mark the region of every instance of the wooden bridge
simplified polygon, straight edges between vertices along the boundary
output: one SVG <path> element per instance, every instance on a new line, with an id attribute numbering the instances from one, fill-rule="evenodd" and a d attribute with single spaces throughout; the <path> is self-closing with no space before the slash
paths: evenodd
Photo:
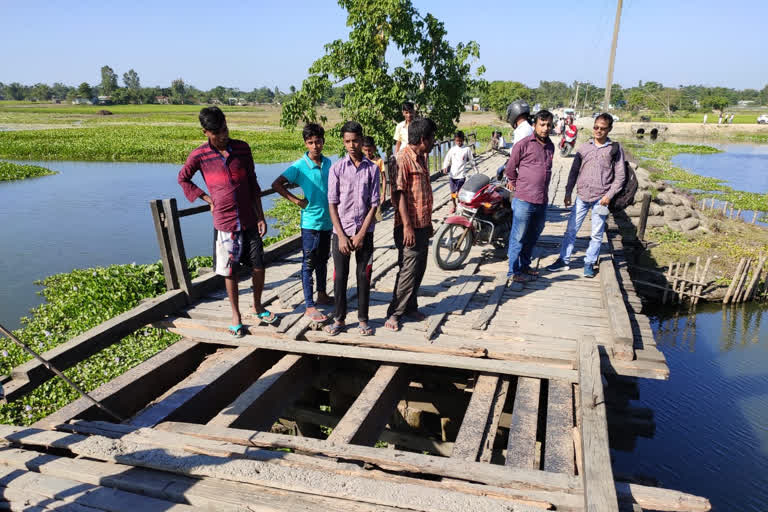
<path id="1" fill-rule="evenodd" d="M 239 340 L 226 333 L 230 312 L 221 278 L 210 273 L 194 279 L 189 278 L 179 218 L 208 210 L 204 207 L 178 211 L 174 199 L 151 202 L 169 291 L 42 355 L 60 369 L 68 368 L 149 323 L 181 334 L 182 340 L 90 394 L 125 420 L 117 423 L 83 397 L 30 427 L 0 426 L 0 500 L 21 508 L 88 510 L 186 510 L 191 509 L 281 511 L 313 510 L 522 511 L 547 509 L 580 511 L 643 510 L 709 510 L 708 500 L 683 493 L 614 479 L 609 450 L 616 442 L 613 430 L 627 430 L 634 414 L 620 394 L 636 378 L 667 379 L 669 371 L 626 272 L 621 239 L 616 229 L 608 230 L 598 279 L 584 279 L 580 268 L 543 276 L 517 290 L 506 286 L 506 255 L 476 246 L 461 271 L 442 271 L 430 261 L 419 295 L 420 308 L 428 315 L 424 322 L 406 322 L 397 334 L 382 328 L 397 269 L 391 210 L 376 227 L 370 315 L 374 336 L 357 336 L 352 312 L 347 331 L 334 337 L 312 329 L 303 312 L 299 246 L 295 237 L 269 247 L 264 304 L 283 317 L 277 326 L 250 326 L 250 334 Z M 536 254 L 542 268 L 556 258 L 568 212 L 552 205 Z M 16 368 L 5 386 L 7 398 L 15 399 L 53 377 L 43 365 L 33 361 Z M 553 205 L 562 203 L 569 162 L 556 158 L 550 194 Z M 447 179 L 434 177 L 435 228 L 448 211 L 449 195 Z M 485 153 L 477 159 L 481 171 L 490 174 L 505 161 L 501 155 Z M 242 310 L 251 306 L 250 281 L 244 277 L 240 286 Z M 590 229 L 586 223 L 576 245 L 575 257 L 583 256 Z M 356 290 L 350 289 L 350 312 L 356 309 Z"/>

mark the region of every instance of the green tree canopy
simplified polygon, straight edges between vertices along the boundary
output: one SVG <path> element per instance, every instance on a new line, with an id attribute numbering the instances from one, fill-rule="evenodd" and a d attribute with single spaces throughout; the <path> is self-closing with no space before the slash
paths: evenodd
<path id="1" fill-rule="evenodd" d="M 87 82 L 83 82 L 78 86 L 77 90 L 77 94 L 81 97 L 87 99 L 91 99 L 93 96 L 93 91 L 91 87 Z"/>
<path id="2" fill-rule="evenodd" d="M 174 103 L 179 103 L 183 104 L 187 98 L 188 92 L 188 88 L 182 78 L 177 79 L 172 81 L 171 86 L 171 97 Z"/>
<path id="3" fill-rule="evenodd" d="M 140 83 L 140 79 L 138 73 L 134 69 L 130 69 L 129 71 L 123 74 L 123 82 L 126 88 L 137 91 L 141 88 Z"/>
<path id="4" fill-rule="evenodd" d="M 336 40 L 325 46 L 325 54 L 313 63 L 300 89 L 283 104 L 281 124 L 286 127 L 294 127 L 298 121 L 326 121 L 317 114 L 316 107 L 334 84 L 345 83 L 342 118 L 358 120 L 364 127 L 367 134 L 373 136 L 377 144 L 389 150 L 392 146 L 395 121 L 401 117 L 401 104 L 407 100 L 412 101 L 437 124 L 439 137 L 451 133 L 463 109 L 468 90 L 476 86 L 484 69 L 478 68 L 478 79 L 472 79 L 471 65 L 479 56 L 479 45 L 473 41 L 452 46 L 447 40 L 444 24 L 430 14 L 423 16 L 415 9 L 410 0 L 339 0 L 339 5 L 347 11 L 347 26 L 351 28 L 348 41 Z M 402 56 L 402 65 L 391 67 L 386 55 L 396 52 Z"/>
<path id="5" fill-rule="evenodd" d="M 111 67 L 107 66 L 103 66 L 101 69 L 101 79 L 100 90 L 103 95 L 109 95 L 113 93 L 118 87 L 117 79 L 117 75 Z"/>
<path id="6" fill-rule="evenodd" d="M 489 84 L 486 94 L 481 97 L 481 106 L 490 109 L 496 113 L 500 119 L 504 119 L 506 115 L 506 110 L 509 104 L 515 100 L 522 99 L 530 102 L 533 97 L 533 91 L 520 82 L 508 81 L 494 81 Z"/>
<path id="7" fill-rule="evenodd" d="M 715 95 L 711 95 L 704 98 L 701 103 L 705 107 L 714 110 L 719 110 L 721 111 L 731 103 L 727 97 Z"/>

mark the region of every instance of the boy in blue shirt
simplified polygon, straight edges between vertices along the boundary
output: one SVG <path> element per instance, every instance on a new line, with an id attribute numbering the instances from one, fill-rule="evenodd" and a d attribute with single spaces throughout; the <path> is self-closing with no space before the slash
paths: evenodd
<path id="1" fill-rule="evenodd" d="M 316 304 L 330 304 L 334 301 L 326 293 L 327 262 L 329 258 L 332 224 L 329 212 L 328 199 L 328 178 L 331 161 L 322 155 L 324 140 L 324 128 L 318 124 L 310 123 L 304 127 L 302 135 L 308 151 L 288 168 L 273 182 L 272 187 L 279 194 L 301 208 L 302 257 L 302 282 L 306 308 L 305 314 L 314 322 L 321 323 L 327 320 L 326 316 L 316 308 Z M 285 186 L 290 183 L 298 185 L 304 193 L 305 197 L 300 199 L 290 192 Z M 313 300 L 313 272 L 317 281 L 317 301 Z"/>

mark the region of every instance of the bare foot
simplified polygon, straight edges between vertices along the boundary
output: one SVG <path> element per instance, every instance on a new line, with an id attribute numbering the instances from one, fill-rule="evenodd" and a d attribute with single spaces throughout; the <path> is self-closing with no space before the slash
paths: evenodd
<path id="1" fill-rule="evenodd" d="M 392 316 L 387 319 L 387 320 L 384 325 L 385 328 L 391 331 L 396 332 L 400 330 L 399 321 L 397 317 L 393 316 Z"/>
<path id="2" fill-rule="evenodd" d="M 324 305 L 328 305 L 333 304 L 333 298 L 328 295 L 327 293 L 323 292 L 318 292 L 316 301 L 316 304 Z"/>
<path id="3" fill-rule="evenodd" d="M 308 317 L 314 322 L 321 323 L 327 321 L 327 316 L 314 307 L 310 307 L 306 309 L 304 314 Z"/>

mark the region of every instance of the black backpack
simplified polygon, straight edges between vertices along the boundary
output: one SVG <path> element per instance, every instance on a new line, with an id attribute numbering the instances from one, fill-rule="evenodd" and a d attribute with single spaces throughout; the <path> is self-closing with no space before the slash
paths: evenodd
<path id="1" fill-rule="evenodd" d="M 613 214 L 623 210 L 635 202 L 635 195 L 638 189 L 638 182 L 636 174 L 625 159 L 625 177 L 622 187 L 619 191 L 612 199 L 609 205 L 609 209 Z M 612 142 L 611 161 L 614 162 L 618 159 L 619 153 L 619 144 L 616 142 Z"/>

